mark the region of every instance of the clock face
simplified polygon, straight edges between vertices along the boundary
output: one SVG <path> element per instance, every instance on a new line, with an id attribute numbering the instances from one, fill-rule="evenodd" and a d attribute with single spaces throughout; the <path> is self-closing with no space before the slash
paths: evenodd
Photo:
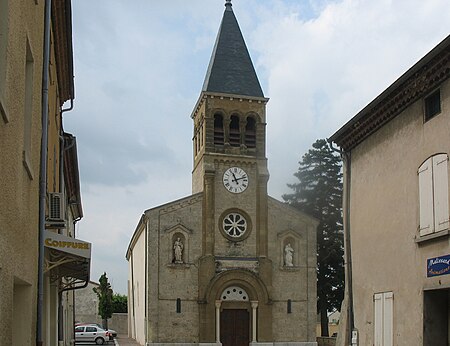
<path id="1" fill-rule="evenodd" d="M 224 172 L 223 179 L 223 183 L 225 188 L 229 191 L 233 193 L 241 193 L 247 189 L 249 183 L 249 179 L 247 173 L 242 169 L 238 167 L 231 167 Z"/>

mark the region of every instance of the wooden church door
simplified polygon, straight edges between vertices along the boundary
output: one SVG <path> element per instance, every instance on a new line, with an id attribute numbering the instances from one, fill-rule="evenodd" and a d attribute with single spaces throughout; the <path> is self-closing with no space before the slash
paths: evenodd
<path id="1" fill-rule="evenodd" d="M 225 309 L 221 312 L 220 319 L 220 340 L 223 346 L 248 346 L 250 341 L 249 324 L 249 312 L 244 309 Z"/>

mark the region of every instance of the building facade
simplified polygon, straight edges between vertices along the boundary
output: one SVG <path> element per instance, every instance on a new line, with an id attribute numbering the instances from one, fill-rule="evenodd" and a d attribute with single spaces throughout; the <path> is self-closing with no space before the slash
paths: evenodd
<path id="1" fill-rule="evenodd" d="M 94 290 L 100 286 L 97 282 L 90 281 L 86 287 L 75 291 L 75 323 L 96 323 L 102 325 L 102 318 L 98 313 L 99 299 Z M 115 331 L 119 334 L 128 334 L 128 320 L 127 313 L 113 313 L 112 316 L 108 321 L 108 328 Z"/>
<path id="2" fill-rule="evenodd" d="M 347 281 L 345 321 L 341 319 L 341 326 L 348 326 L 340 331 L 343 336 L 340 345 L 351 345 L 352 339 L 360 345 L 375 345 L 379 346 L 408 345 L 448 346 L 450 341 L 450 276 L 449 215 L 449 171 L 448 158 L 450 151 L 450 35 L 418 62 L 330 138 L 342 149 L 345 164 L 344 179 L 345 200 L 344 205 L 346 244 Z"/>
<path id="3" fill-rule="evenodd" d="M 0 4 L 0 114 L 0 181 L 2 194 L 0 202 L 0 345 L 70 345 L 73 339 L 73 288 L 88 279 L 89 271 L 90 244 L 75 239 L 75 223 L 83 216 L 81 204 L 76 143 L 75 137 L 63 131 L 62 124 L 63 104 L 74 99 L 71 12 L 71 0 L 52 2 L 46 1 L 2 0 Z M 71 251 L 72 244 L 80 249 Z"/>
<path id="4" fill-rule="evenodd" d="M 145 211 L 132 237 L 126 256 L 129 262 L 129 334 L 143 345 L 178 343 L 189 344 L 198 343 L 232 345 L 244 345 L 262 343 L 278 344 L 290 342 L 300 345 L 315 345 L 316 291 L 316 220 L 272 198 L 267 195 L 268 172 L 265 143 L 266 129 L 266 104 L 268 100 L 264 96 L 230 2 L 226 0 L 225 10 L 201 94 L 191 116 L 194 124 L 193 151 L 192 195 Z"/>

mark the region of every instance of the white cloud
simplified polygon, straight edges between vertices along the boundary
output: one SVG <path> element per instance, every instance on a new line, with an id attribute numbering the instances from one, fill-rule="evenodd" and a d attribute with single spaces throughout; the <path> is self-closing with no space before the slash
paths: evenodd
<path id="1" fill-rule="evenodd" d="M 94 243 L 92 279 L 96 281 L 103 271 L 107 272 L 117 291 L 126 294 L 127 266 L 124 255 L 142 211 L 190 194 L 190 176 L 192 165 L 192 123 L 189 117 L 199 95 L 223 11 L 223 1 L 197 0 L 143 1 L 104 0 L 95 2 L 81 1 L 73 2 L 76 99 L 75 110 L 65 116 L 65 129 L 78 137 L 84 218 L 78 225 L 78 236 Z M 450 30 L 450 14 L 447 0 L 344 0 L 340 1 L 254 0 L 233 0 L 233 7 L 250 51 L 266 95 L 271 98 L 268 107 L 267 145 L 270 173 L 269 192 L 276 197 L 288 192 L 287 183 L 293 182 L 299 159 L 316 139 L 328 137 L 375 97 L 447 35 Z"/>
<path id="2" fill-rule="evenodd" d="M 297 161 L 316 139 L 328 137 L 373 99 L 449 33 L 450 12 L 442 10 L 447 7 L 446 0 L 420 1 L 381 1 L 345 0 L 340 2 L 332 2 L 323 7 L 318 17 L 305 20 L 297 13 L 268 17 L 256 25 L 253 42 L 259 54 L 259 63 L 267 72 L 269 89 L 265 92 L 271 99 L 268 108 L 268 150 L 272 177 L 269 191 L 278 196 L 287 191 L 286 182 L 293 180 L 292 174 L 298 168 Z M 298 154 L 289 162 L 283 153 L 287 151 Z"/>

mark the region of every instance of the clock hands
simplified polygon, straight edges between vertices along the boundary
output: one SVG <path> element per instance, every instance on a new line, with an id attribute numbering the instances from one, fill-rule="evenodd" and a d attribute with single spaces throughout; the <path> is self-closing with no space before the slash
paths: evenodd
<path id="1" fill-rule="evenodd" d="M 230 167 L 224 172 L 223 177 L 223 182 L 224 186 L 229 192 L 234 193 L 240 193 L 246 190 L 248 186 L 249 182 L 249 178 L 246 172 L 242 169 L 238 167 Z"/>
<path id="2" fill-rule="evenodd" d="M 233 179 L 232 180 L 233 182 L 238 183 L 238 180 L 241 180 L 247 178 L 244 176 L 240 176 L 242 177 L 237 178 L 235 174 L 232 172 Z"/>

